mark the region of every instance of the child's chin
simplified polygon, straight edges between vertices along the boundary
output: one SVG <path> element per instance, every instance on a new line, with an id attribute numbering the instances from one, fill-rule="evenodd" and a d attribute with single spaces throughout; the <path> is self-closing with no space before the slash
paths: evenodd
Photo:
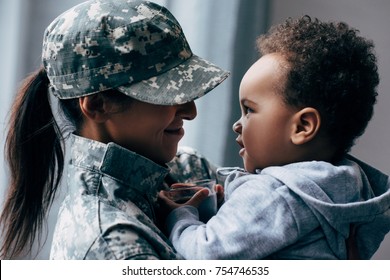
<path id="1" fill-rule="evenodd" d="M 254 167 L 250 165 L 245 163 L 244 161 L 244 168 L 247 172 L 251 173 L 255 173 L 255 168 L 252 168 Z"/>

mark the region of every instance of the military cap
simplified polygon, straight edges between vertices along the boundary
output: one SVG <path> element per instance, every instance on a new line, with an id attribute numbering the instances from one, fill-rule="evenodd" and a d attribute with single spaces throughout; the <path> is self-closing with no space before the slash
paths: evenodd
<path id="1" fill-rule="evenodd" d="M 50 82 L 50 91 L 60 99 L 67 99 L 80 97 L 111 89 L 116 89 L 125 94 L 138 100 L 149 103 L 163 105 L 170 105 L 181 104 L 191 101 L 205 94 L 221 83 L 230 74 L 217 66 L 193 54 L 180 25 L 173 15 L 164 7 L 148 1 L 110 0 L 93 0 L 79 4 L 57 17 L 47 28 L 44 33 L 42 59 Z"/>

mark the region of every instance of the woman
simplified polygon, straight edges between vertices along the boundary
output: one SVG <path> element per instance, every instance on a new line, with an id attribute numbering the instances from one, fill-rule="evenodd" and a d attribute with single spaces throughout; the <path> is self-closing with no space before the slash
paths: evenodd
<path id="1" fill-rule="evenodd" d="M 70 137 L 70 159 L 67 163 L 67 195 L 60 210 L 53 240 L 51 259 L 174 259 L 179 257 L 155 224 L 154 200 L 169 172 L 167 165 L 175 156 L 178 143 L 184 133 L 182 120 L 191 120 L 196 117 L 195 99 L 213 89 L 227 77 L 228 73 L 193 54 L 177 21 L 168 10 L 151 2 L 139 1 L 96 0 L 83 3 L 65 12 L 52 22 L 45 32 L 43 44 L 43 67 L 27 79 L 13 106 L 6 147 L 11 173 L 11 182 L 1 220 L 4 240 L 1 249 L 1 257 L 12 258 L 21 253 L 25 247 L 29 247 L 41 229 L 60 182 L 64 168 L 63 132 L 53 116 L 49 98 L 56 96 L 65 117 L 74 126 L 74 132 Z M 203 161 L 195 155 L 182 154 L 172 164 Z"/>

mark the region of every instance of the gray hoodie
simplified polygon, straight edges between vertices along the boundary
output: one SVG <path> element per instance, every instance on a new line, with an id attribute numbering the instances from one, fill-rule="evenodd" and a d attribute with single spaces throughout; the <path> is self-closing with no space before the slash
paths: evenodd
<path id="1" fill-rule="evenodd" d="M 188 259 L 347 259 L 346 240 L 350 233 L 351 224 L 356 230 L 355 236 L 359 257 L 363 259 L 371 258 L 390 229 L 390 182 L 388 176 L 362 162 L 349 156 L 336 165 L 321 161 L 301 162 L 279 167 L 269 167 L 252 174 L 238 169 L 230 174 L 225 183 L 225 201 L 216 215 L 205 224 L 199 221 L 197 208 L 189 206 L 178 207 L 168 216 L 167 223 L 171 241 L 178 252 Z"/>

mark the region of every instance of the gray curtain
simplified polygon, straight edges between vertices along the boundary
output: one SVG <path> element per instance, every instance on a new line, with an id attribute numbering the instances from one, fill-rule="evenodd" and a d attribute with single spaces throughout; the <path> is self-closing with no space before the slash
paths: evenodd
<path id="1" fill-rule="evenodd" d="M 239 104 L 238 93 L 241 79 L 249 67 L 257 60 L 259 56 L 256 49 L 255 42 L 256 38 L 267 30 L 269 25 L 270 1 L 266 0 L 249 0 L 241 2 L 237 12 L 237 17 L 235 29 L 235 33 L 233 45 L 232 58 L 231 94 L 227 103 L 230 108 L 230 112 L 228 120 L 226 129 L 231 129 L 233 123 L 239 119 L 241 114 Z M 228 133 L 226 138 L 223 143 L 224 149 L 223 154 L 223 166 L 242 166 L 242 160 L 238 154 L 239 149 L 235 140 L 237 136 L 233 133 Z"/>

